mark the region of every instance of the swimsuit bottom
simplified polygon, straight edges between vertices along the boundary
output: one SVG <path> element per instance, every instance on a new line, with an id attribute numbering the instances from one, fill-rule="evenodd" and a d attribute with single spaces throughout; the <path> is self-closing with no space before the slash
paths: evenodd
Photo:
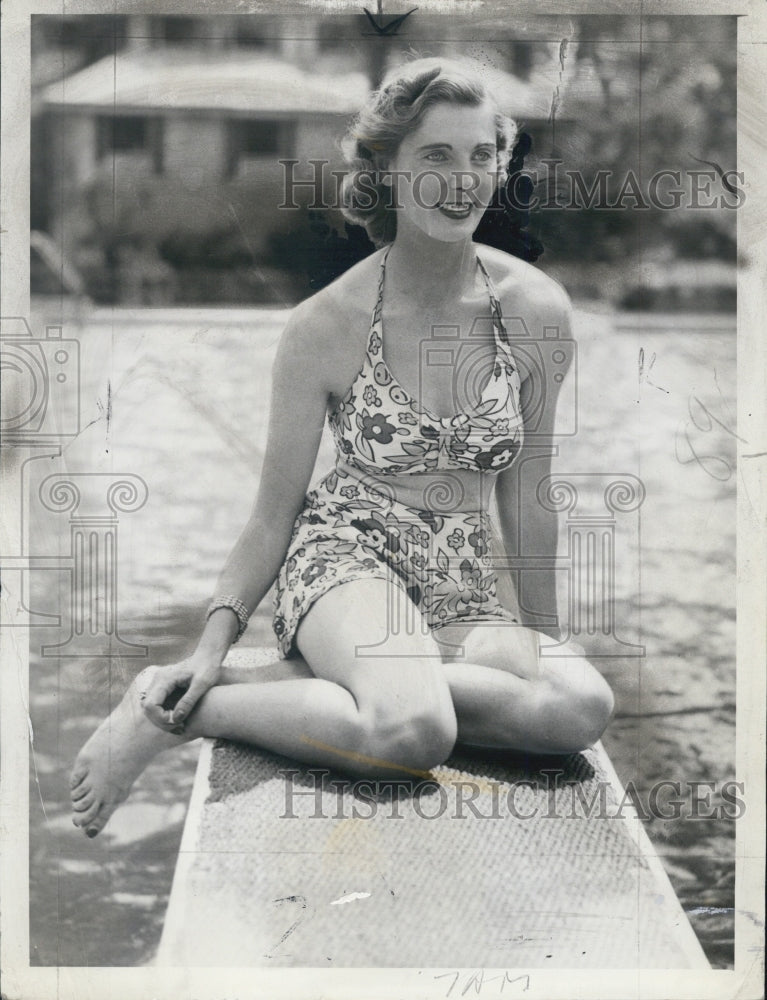
<path id="1" fill-rule="evenodd" d="M 496 592 L 496 573 L 492 564 L 492 523 L 485 505 L 478 496 L 467 496 L 458 477 L 435 480 L 424 490 L 395 487 L 341 464 L 308 493 L 303 507 L 296 519 L 286 556 L 276 582 L 273 625 L 282 657 L 296 656 L 295 634 L 301 620 L 317 599 L 335 586 L 356 580 L 376 578 L 392 582 L 406 595 L 430 630 L 449 625 L 492 621 L 518 624 L 518 619 L 499 602 Z M 431 497 L 439 502 L 436 510 L 425 502 Z M 414 497 L 420 497 L 420 504 L 413 505 Z"/>

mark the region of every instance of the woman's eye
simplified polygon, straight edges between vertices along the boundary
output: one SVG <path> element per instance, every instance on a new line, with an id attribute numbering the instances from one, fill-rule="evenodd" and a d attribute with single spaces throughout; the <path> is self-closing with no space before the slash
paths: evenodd
<path id="1" fill-rule="evenodd" d="M 444 153 L 439 150 L 435 150 L 426 155 L 426 159 L 435 161 L 436 162 L 442 162 L 446 158 Z"/>
<path id="2" fill-rule="evenodd" d="M 495 154 L 487 150 L 482 150 L 475 153 L 475 158 L 479 159 L 482 162 L 486 162 L 493 158 Z"/>

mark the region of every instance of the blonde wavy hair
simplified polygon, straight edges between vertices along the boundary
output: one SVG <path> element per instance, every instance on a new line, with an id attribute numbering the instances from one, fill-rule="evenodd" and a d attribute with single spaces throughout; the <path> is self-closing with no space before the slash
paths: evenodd
<path id="1" fill-rule="evenodd" d="M 392 188 L 383 183 L 383 173 L 405 137 L 419 125 L 428 109 L 441 102 L 477 106 L 494 97 L 482 78 L 481 66 L 467 59 L 429 57 L 413 59 L 390 72 L 352 122 L 341 144 L 349 170 L 342 182 L 342 212 L 349 221 L 365 227 L 370 238 L 377 247 L 392 242 L 396 234 L 396 209 L 391 202 Z M 496 116 L 497 167 L 499 184 L 505 180 L 506 169 L 517 134 L 517 125 L 511 117 L 498 110 Z"/>

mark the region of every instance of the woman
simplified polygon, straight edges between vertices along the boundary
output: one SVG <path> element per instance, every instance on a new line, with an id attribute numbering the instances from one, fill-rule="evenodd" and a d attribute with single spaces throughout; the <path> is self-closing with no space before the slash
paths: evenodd
<path id="1" fill-rule="evenodd" d="M 524 431 L 541 378 L 548 382 L 543 415 L 537 414 L 536 439 L 553 433 L 556 383 L 548 372 L 519 372 L 502 317 L 521 316 L 534 338 L 548 326 L 569 332 L 568 298 L 556 283 L 525 262 L 471 240 L 510 154 L 515 126 L 498 108 L 470 63 L 421 58 L 395 70 L 354 122 L 345 144 L 350 167 L 344 190 L 347 217 L 364 224 L 379 249 L 293 311 L 282 336 L 275 363 L 268 444 L 258 494 L 250 519 L 223 569 L 198 647 L 190 658 L 174 666 L 143 670 L 117 709 L 81 750 L 71 779 L 74 823 L 95 837 L 155 753 L 199 736 L 235 739 L 303 761 L 369 777 L 422 773 L 445 761 L 456 743 L 554 754 L 579 751 L 599 739 L 613 708 L 612 694 L 601 676 L 580 656 L 540 658 L 541 633 L 524 626 L 499 599 L 491 555 L 490 495 L 496 489 L 502 540 L 508 555 L 515 555 L 518 508 L 541 554 L 554 555 L 557 521 L 530 495 L 515 496 L 516 467 L 525 457 Z M 275 630 L 283 658 L 267 669 L 229 671 L 221 662 L 276 578 Z M 326 415 L 337 444 L 337 466 L 313 491 L 307 492 Z M 553 571 L 534 573 L 524 598 L 540 614 L 556 613 Z M 538 449 L 535 481 L 549 470 Z"/>

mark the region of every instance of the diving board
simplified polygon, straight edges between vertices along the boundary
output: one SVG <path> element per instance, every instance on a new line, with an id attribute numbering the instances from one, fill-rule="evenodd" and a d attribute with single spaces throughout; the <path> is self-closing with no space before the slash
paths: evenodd
<path id="1" fill-rule="evenodd" d="M 602 746 L 563 758 L 457 752 L 427 779 L 368 788 L 338 773 L 303 767 L 285 758 L 236 744 L 205 740 L 201 752 L 156 966 L 418 967 L 597 968 L 708 968 L 707 959 Z M 241 650 L 229 654 L 228 665 L 273 661 L 273 650 Z"/>

